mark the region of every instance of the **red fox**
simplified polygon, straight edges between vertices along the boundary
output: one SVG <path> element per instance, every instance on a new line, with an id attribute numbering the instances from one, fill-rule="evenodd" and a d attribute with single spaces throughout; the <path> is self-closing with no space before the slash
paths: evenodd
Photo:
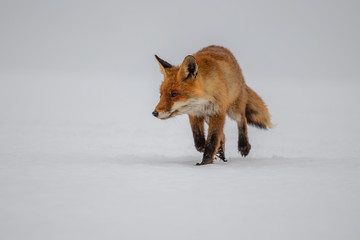
<path id="1" fill-rule="evenodd" d="M 223 131 L 226 115 L 237 122 L 238 130 L 238 150 L 244 158 L 249 154 L 251 147 L 248 139 L 247 124 L 263 129 L 267 129 L 273 126 L 270 120 L 270 114 L 263 100 L 249 87 L 245 83 L 240 67 L 232 53 L 226 48 L 219 46 L 207 46 L 193 55 L 188 55 L 180 66 L 174 66 L 155 55 L 155 57 L 159 64 L 164 78 L 160 88 L 160 100 L 152 114 L 159 119 L 167 119 L 182 114 L 188 114 L 196 149 L 203 154 L 202 162 L 195 164 L 202 165 L 213 163 L 215 155 L 225 162 L 227 161 L 225 157 L 225 138 Z M 204 125 L 205 121 L 208 125 L 208 133 L 205 140 Z"/>

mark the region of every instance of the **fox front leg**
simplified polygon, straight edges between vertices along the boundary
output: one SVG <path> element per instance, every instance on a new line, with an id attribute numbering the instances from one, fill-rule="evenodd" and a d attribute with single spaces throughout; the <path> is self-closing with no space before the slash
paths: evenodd
<path id="1" fill-rule="evenodd" d="M 217 114 L 209 119 L 209 126 L 208 135 L 205 146 L 203 158 L 201 162 L 202 163 L 197 163 L 197 165 L 203 165 L 213 163 L 215 153 L 217 152 L 220 146 L 220 141 L 222 140 L 223 134 L 223 129 L 225 122 L 225 114 Z"/>
<path id="2" fill-rule="evenodd" d="M 192 130 L 194 141 L 195 146 L 196 150 L 200 152 L 204 152 L 205 147 L 205 143 L 204 124 L 204 119 L 199 117 L 194 117 L 190 115 L 189 114 L 189 118 Z"/>
<path id="3" fill-rule="evenodd" d="M 225 155 L 225 136 L 223 133 L 222 138 L 220 142 L 220 147 L 218 149 L 216 156 L 216 158 L 220 158 L 223 162 L 227 162 Z"/>

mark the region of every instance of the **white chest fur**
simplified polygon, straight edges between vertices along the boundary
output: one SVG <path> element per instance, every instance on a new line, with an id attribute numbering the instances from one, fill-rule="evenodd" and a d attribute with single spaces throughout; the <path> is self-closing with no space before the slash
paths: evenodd
<path id="1" fill-rule="evenodd" d="M 210 99 L 200 99 L 192 98 L 187 101 L 177 102 L 173 104 L 172 111 L 178 111 L 180 115 L 181 114 L 189 114 L 193 116 L 211 116 L 217 113 L 219 109 L 219 106 L 211 101 Z"/>

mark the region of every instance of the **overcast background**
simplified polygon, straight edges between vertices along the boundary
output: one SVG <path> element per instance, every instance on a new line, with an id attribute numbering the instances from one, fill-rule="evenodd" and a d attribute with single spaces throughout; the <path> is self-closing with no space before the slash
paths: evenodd
<path id="1" fill-rule="evenodd" d="M 360 152 L 359 133 L 360 112 L 359 107 L 360 1 L 311 0 L 307 1 L 113 1 L 0 0 L 0 239 L 7 239 L 177 239 L 332 239 L 359 239 L 360 206 L 359 159 Z M 174 65 L 181 63 L 184 57 L 212 44 L 225 46 L 231 50 L 240 64 L 247 83 L 266 101 L 277 127 L 270 131 L 249 128 L 252 151 L 245 160 L 237 152 L 237 135 L 235 122 L 227 121 L 226 128 L 228 162 L 197 168 L 193 165 L 201 160 L 201 155 L 195 151 L 190 128 L 185 115 L 165 122 L 150 116 L 158 100 L 162 77 L 154 53 Z"/>
<path id="2" fill-rule="evenodd" d="M 90 74 L 94 73 L 120 76 L 126 74 L 143 74 L 150 79 L 154 77 L 155 63 L 152 58 L 155 53 L 175 64 L 179 64 L 186 55 L 196 52 L 201 48 L 211 44 L 223 45 L 232 50 L 241 64 L 247 78 L 264 77 L 278 78 L 285 77 L 289 79 L 309 77 L 316 78 L 355 80 L 357 76 L 357 69 L 359 62 L 359 1 L 353 1 L 222 1 L 90 1 L 9 1 L 1 0 L 0 19 L 1 34 L 0 45 L 0 65 L 2 73 Z"/>

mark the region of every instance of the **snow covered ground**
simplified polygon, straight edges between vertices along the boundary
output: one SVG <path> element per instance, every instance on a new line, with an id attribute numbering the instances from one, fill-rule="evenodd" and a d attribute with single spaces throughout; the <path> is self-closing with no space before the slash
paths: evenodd
<path id="1" fill-rule="evenodd" d="M 8 240 L 21 239 L 305 239 L 360 239 L 360 140 L 359 83 L 343 81 L 334 82 L 315 79 L 282 80 L 258 79 L 247 79 L 248 84 L 267 102 L 277 127 L 269 131 L 250 128 L 249 133 L 252 149 L 248 158 L 243 158 L 236 152 L 237 135 L 235 122 L 228 120 L 225 131 L 227 140 L 226 149 L 228 163 L 217 161 L 212 165 L 198 167 L 193 165 L 201 160 L 201 155 L 195 151 L 189 124 L 185 115 L 164 122 L 152 117 L 151 113 L 158 99 L 159 79 L 153 79 L 143 76 L 96 76 L 88 77 L 12 75 L 1 75 L 0 87 L 0 239 Z"/>

